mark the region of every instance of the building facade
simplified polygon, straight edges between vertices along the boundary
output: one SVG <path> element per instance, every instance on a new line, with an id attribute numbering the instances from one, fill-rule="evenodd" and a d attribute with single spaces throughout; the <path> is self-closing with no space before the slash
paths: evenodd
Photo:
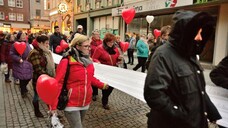
<path id="1" fill-rule="evenodd" d="M 105 33 L 108 32 L 110 32 L 114 34 L 121 34 L 119 33 L 120 29 L 120 17 L 112 17 L 112 8 L 120 7 L 123 2 L 123 0 L 74 0 L 74 21 L 73 19 L 74 26 L 73 30 L 76 31 L 76 28 L 79 24 L 83 26 L 84 30 L 87 34 L 89 36 L 90 36 L 92 31 L 96 29 L 100 31 L 101 37 L 102 38 L 103 38 Z"/>
<path id="2" fill-rule="evenodd" d="M 148 0 L 138 1 L 124 0 L 124 6 L 118 7 L 112 9 L 112 17 L 121 17 L 121 13 L 123 9 L 132 7 L 136 10 L 136 15 L 130 24 L 126 25 L 122 18 L 120 18 L 122 24 L 120 24 L 121 28 L 119 33 L 123 36 L 124 33 L 130 33 L 134 32 L 140 34 L 144 34 L 153 33 L 153 29 L 159 29 L 163 26 L 172 24 L 172 17 L 175 12 L 180 9 L 196 11 L 204 11 L 209 13 L 217 20 L 216 27 L 214 34 L 209 42 L 208 42 L 204 51 L 200 56 L 200 59 L 203 64 L 210 66 L 217 65 L 222 58 L 228 55 L 228 0 Z M 147 15 L 152 15 L 155 17 L 152 23 L 150 24 L 147 23 L 146 18 Z"/>
<path id="3" fill-rule="evenodd" d="M 54 32 L 54 26 L 59 26 L 60 30 L 63 34 L 68 35 L 71 30 L 72 32 L 73 26 L 73 13 L 74 1 L 72 0 L 49 0 L 50 4 L 50 12 L 49 14 L 50 18 L 51 32 Z"/>
<path id="4" fill-rule="evenodd" d="M 29 8 L 30 8 L 29 4 L 29 0 L 0 0 L 0 30 L 10 32 L 18 31 L 21 30 L 25 32 L 30 29 L 30 23 L 29 18 L 30 20 L 29 13 Z"/>
<path id="5" fill-rule="evenodd" d="M 45 32 L 49 32 L 50 30 L 50 23 L 49 16 L 50 4 L 49 0 L 30 0 L 30 20 L 31 28 L 31 32 L 35 33 L 36 32 L 42 31 Z"/>

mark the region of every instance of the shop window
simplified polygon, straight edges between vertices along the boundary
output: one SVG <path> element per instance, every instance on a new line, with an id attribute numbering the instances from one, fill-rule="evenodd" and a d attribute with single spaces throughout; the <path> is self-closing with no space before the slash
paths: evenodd
<path id="1" fill-rule="evenodd" d="M 16 21 L 16 14 L 14 13 L 9 13 L 9 20 L 14 21 Z"/>
<path id="2" fill-rule="evenodd" d="M 15 0 L 8 0 L 8 6 L 13 7 L 15 7 Z"/>
<path id="3" fill-rule="evenodd" d="M 4 20 L 5 19 L 4 16 L 4 12 L 0 12 L 0 20 Z"/>
<path id="4" fill-rule="evenodd" d="M 23 8 L 23 1 L 21 0 L 16 0 L 16 7 L 21 8 Z"/>
<path id="5" fill-rule="evenodd" d="M 17 21 L 23 21 L 23 14 L 19 14 L 18 12 L 17 17 Z"/>
<path id="6" fill-rule="evenodd" d="M 4 1 L 2 0 L 0 0 L 0 5 L 4 5 Z"/>

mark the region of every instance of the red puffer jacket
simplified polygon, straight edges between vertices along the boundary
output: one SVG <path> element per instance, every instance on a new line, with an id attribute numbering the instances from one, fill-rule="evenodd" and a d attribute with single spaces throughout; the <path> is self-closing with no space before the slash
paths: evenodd
<path id="1" fill-rule="evenodd" d="M 67 106 L 68 107 L 79 107 L 86 106 L 89 104 L 90 104 L 92 96 L 92 86 L 90 85 L 93 85 L 99 88 L 105 88 L 106 84 L 105 84 L 101 82 L 96 78 L 94 76 L 94 65 L 92 64 L 90 64 L 86 67 L 82 66 L 84 65 L 76 61 L 73 57 L 69 56 L 69 63 L 70 67 L 69 72 L 69 76 L 67 82 L 67 88 L 70 93 L 69 94 L 69 100 Z M 65 59 L 61 60 L 56 71 L 56 80 L 58 81 L 59 85 L 59 90 L 61 91 L 63 84 L 64 79 L 68 63 L 68 59 Z M 58 102 L 51 106 L 51 110 L 55 110 L 57 107 Z"/>
<path id="2" fill-rule="evenodd" d="M 113 66 L 117 66 L 118 61 L 122 61 L 120 60 L 118 60 L 118 58 L 120 54 L 116 46 L 115 49 L 114 49 L 116 53 L 116 54 L 111 55 L 104 49 L 103 45 L 99 45 L 95 50 L 93 55 L 92 57 L 94 61 L 96 60 L 100 62 L 102 64 Z"/>

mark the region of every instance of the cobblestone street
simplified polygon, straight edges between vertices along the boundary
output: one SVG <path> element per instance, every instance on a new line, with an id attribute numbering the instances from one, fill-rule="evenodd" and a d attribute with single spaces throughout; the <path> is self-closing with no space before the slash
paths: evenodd
<path id="1" fill-rule="evenodd" d="M 103 127 L 110 128 L 145 128 L 147 119 L 145 115 L 149 110 L 148 106 L 144 103 L 133 97 L 116 89 L 115 88 L 110 97 L 110 104 L 111 110 L 106 110 L 102 108 L 101 99 L 101 90 L 98 96 L 97 101 L 91 103 L 91 105 L 87 113 L 83 124 L 85 128 L 105 128 Z M 4 77 L 5 76 L 1 75 L 0 80 L 0 121 L 0 128 L 46 128 L 50 124 L 49 121 L 47 112 L 48 110 L 46 104 L 41 101 L 41 105 L 40 107 L 41 111 L 45 116 L 45 118 L 36 118 L 34 114 L 32 103 L 33 92 L 31 82 L 28 86 L 29 92 L 26 98 L 22 98 L 19 89 L 19 85 L 17 85 L 12 82 L 9 84 L 4 82 Z M 66 127 L 70 127 L 64 117 L 61 121 Z M 61 111 L 59 115 L 64 115 Z"/>

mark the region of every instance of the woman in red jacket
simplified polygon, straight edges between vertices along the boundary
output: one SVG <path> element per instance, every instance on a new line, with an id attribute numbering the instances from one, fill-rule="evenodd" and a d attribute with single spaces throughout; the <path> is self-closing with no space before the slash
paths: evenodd
<path id="1" fill-rule="evenodd" d="M 117 47 L 116 48 L 114 44 L 116 40 L 116 39 L 115 35 L 111 34 L 112 33 L 107 33 L 104 38 L 103 43 L 103 44 L 98 46 L 95 50 L 92 57 L 94 61 L 95 60 L 98 61 L 102 64 L 113 66 L 116 66 L 117 68 L 118 63 L 121 62 L 122 58 L 123 58 L 120 54 Z M 110 108 L 108 104 L 108 98 L 111 93 L 113 89 L 113 87 L 109 87 L 109 89 L 107 90 L 102 90 L 102 100 L 103 108 L 109 110 Z"/>
<path id="2" fill-rule="evenodd" d="M 85 115 L 86 110 L 88 110 L 92 97 L 92 89 L 91 84 L 101 89 L 107 89 L 108 85 L 101 82 L 97 79 L 94 76 L 94 66 L 91 59 L 89 54 L 90 52 L 90 45 L 89 38 L 85 36 L 80 34 L 76 34 L 73 40 L 72 40 L 70 44 L 70 48 L 65 54 L 66 58 L 61 60 L 57 68 L 56 73 L 56 80 L 58 81 L 59 85 L 59 90 L 61 90 L 67 68 L 67 66 L 70 66 L 69 71 L 69 76 L 67 80 L 67 89 L 69 93 L 69 99 L 66 107 L 64 110 L 65 115 L 71 127 L 72 128 L 82 128 L 82 123 L 81 123 Z M 55 112 L 57 106 L 57 102 L 56 104 L 51 106 L 52 113 Z"/>

